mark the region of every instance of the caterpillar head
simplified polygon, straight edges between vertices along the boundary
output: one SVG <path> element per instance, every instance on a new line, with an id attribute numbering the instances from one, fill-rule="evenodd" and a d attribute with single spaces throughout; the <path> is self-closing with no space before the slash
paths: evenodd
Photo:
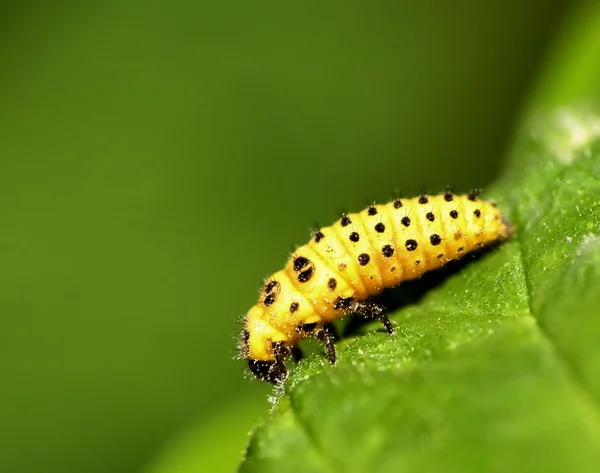
<path id="1" fill-rule="evenodd" d="M 246 316 L 244 329 L 243 329 L 239 345 L 240 353 L 243 358 L 248 359 L 249 369 L 257 378 L 273 383 L 277 383 L 285 379 L 287 372 L 284 363 L 276 358 L 275 353 L 275 347 L 282 344 L 273 340 L 281 340 L 282 334 L 264 320 L 265 312 L 263 308 L 257 305 L 252 308 Z"/>
<path id="2" fill-rule="evenodd" d="M 284 363 L 273 360 L 266 361 L 264 360 L 249 360 L 249 369 L 258 379 L 270 382 L 270 383 L 277 384 L 283 381 L 287 375 L 287 370 Z"/>

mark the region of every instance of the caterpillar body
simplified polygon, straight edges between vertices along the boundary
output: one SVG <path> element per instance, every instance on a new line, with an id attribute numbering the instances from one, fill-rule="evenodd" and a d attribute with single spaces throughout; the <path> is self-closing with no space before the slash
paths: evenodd
<path id="1" fill-rule="evenodd" d="M 386 205 L 370 205 L 361 212 L 345 214 L 331 226 L 316 230 L 309 243 L 296 249 L 283 269 L 270 276 L 265 282 L 258 301 L 246 314 L 240 345 L 241 356 L 248 360 L 250 371 L 260 379 L 275 383 L 285 380 L 287 373 L 284 361 L 291 353 L 300 339 L 313 336 L 324 342 L 326 355 L 333 364 L 336 359 L 333 339 L 327 327 L 329 322 L 351 313 L 364 317 L 379 319 L 389 333 L 393 333 L 393 327 L 382 306 L 371 298 L 384 290 L 421 275 L 475 250 L 510 237 L 513 229 L 494 204 L 479 199 L 476 192 L 466 195 L 456 195 L 450 192 L 435 196 L 422 195 L 412 199 L 396 199 Z"/>

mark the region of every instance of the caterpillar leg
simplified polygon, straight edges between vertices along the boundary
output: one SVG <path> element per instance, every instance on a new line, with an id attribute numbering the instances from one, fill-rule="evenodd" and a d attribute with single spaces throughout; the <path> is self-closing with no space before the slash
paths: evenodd
<path id="1" fill-rule="evenodd" d="M 287 369 L 285 363 L 285 358 L 290 355 L 290 350 L 283 343 L 279 342 L 274 345 L 274 354 L 275 360 L 249 360 L 249 368 L 254 375 L 258 378 L 269 382 L 275 384 L 282 382 L 287 376 Z"/>
<path id="2" fill-rule="evenodd" d="M 326 325 L 319 325 L 313 330 L 312 335 L 316 338 L 324 343 L 325 349 L 325 353 L 327 357 L 331 364 L 335 364 L 336 360 L 336 354 L 334 342 L 334 338 L 331 332 L 329 327 Z"/>
<path id="3" fill-rule="evenodd" d="M 332 322 L 328 322 L 323 325 L 324 327 L 329 333 L 333 338 L 335 340 L 340 338 L 340 335 L 338 330 L 336 326 Z"/>
<path id="4" fill-rule="evenodd" d="M 274 351 L 275 361 L 277 368 L 278 373 L 282 373 L 281 374 L 283 380 L 287 375 L 287 369 L 285 363 L 285 359 L 291 354 L 291 350 L 282 342 L 277 342 L 274 346 Z"/>
<path id="5" fill-rule="evenodd" d="M 385 307 L 379 303 L 371 300 L 356 302 L 354 302 L 350 310 L 354 313 L 365 318 L 376 319 L 380 321 L 388 333 L 389 334 L 393 334 L 394 330 L 391 322 L 385 313 Z"/>
<path id="6" fill-rule="evenodd" d="M 291 349 L 291 353 L 293 358 L 295 362 L 299 362 L 303 357 L 303 354 L 299 347 L 295 346 L 294 345 Z"/>

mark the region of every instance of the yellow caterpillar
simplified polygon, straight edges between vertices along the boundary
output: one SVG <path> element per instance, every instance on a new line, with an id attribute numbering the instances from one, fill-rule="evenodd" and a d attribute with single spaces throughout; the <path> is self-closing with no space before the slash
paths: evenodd
<path id="1" fill-rule="evenodd" d="M 260 379 L 275 383 L 285 379 L 287 373 L 284 361 L 300 339 L 310 336 L 316 337 L 324 342 L 326 354 L 331 363 L 335 363 L 336 357 L 333 339 L 327 328 L 327 323 L 351 313 L 380 320 L 390 334 L 393 328 L 381 305 L 370 298 L 386 289 L 419 276 L 477 249 L 508 238 L 512 233 L 512 228 L 493 203 L 479 200 L 476 192 L 466 195 L 457 195 L 446 192 L 436 196 L 423 195 L 409 200 L 396 199 L 386 205 L 371 205 L 359 213 L 344 214 L 334 225 L 316 230 L 310 242 L 296 250 L 282 270 L 277 272 L 266 280 L 258 302 L 246 315 L 240 346 L 241 356 L 249 360 L 250 371 Z"/>

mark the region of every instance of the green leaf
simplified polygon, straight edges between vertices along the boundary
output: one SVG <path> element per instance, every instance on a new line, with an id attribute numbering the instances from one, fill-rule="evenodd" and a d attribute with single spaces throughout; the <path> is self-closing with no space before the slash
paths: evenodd
<path id="1" fill-rule="evenodd" d="M 391 315 L 398 332 L 390 337 L 372 323 L 359 335 L 338 342 L 339 364 L 331 367 L 320 352 L 291 367 L 289 378 L 277 392 L 271 417 L 254 431 L 240 472 L 467 472 L 541 471 L 546 472 L 596 472 L 600 463 L 600 115 L 589 107 L 566 107 L 533 115 L 520 132 L 503 175 L 485 196 L 496 200 L 518 230 L 515 239 L 466 262 L 397 289 L 398 295 L 412 301 Z"/>
<path id="2" fill-rule="evenodd" d="M 515 148 L 512 169 L 491 192 L 517 227 L 517 238 L 469 262 L 463 267 L 447 271 L 438 286 L 426 293 L 418 303 L 398 310 L 392 317 L 398 328 L 396 335 L 389 336 L 372 324 L 364 334 L 338 342 L 339 363 L 331 367 L 322 354 L 313 355 L 292 368 L 270 420 L 255 430 L 241 472 L 506 471 L 596 471 L 600 463 L 600 132 L 593 132 L 594 120 L 600 120 L 586 112 L 563 110 L 545 124 L 536 123 L 541 132 L 523 140 Z M 590 133 L 587 141 L 569 149 L 571 154 L 560 155 L 572 133 Z M 581 129 L 561 128 L 566 113 Z M 438 284 L 440 277 L 424 278 L 422 285 Z"/>

